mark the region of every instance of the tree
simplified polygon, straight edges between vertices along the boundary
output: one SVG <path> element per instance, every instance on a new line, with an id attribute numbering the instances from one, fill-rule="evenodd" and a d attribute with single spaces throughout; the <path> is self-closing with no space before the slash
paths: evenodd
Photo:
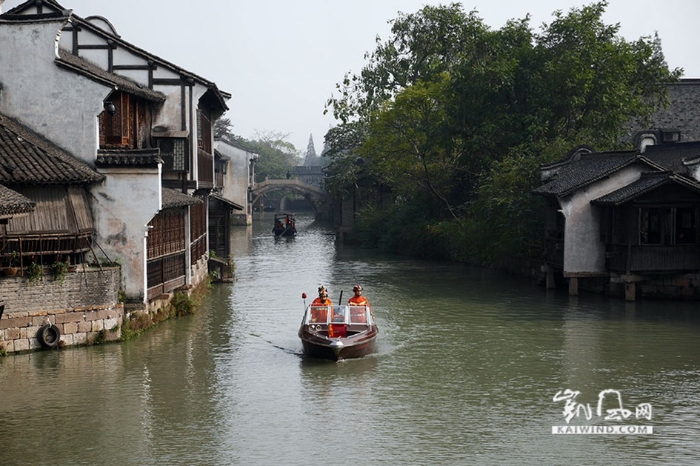
<path id="1" fill-rule="evenodd" d="M 214 130 L 214 139 L 230 140 L 234 137 L 233 130 L 232 132 L 233 126 L 229 118 L 220 118 L 215 121 Z"/>
<path id="2" fill-rule="evenodd" d="M 377 48 L 373 53 L 364 55 L 368 62 L 359 74 L 347 73 L 341 83 L 336 84 L 336 89 L 340 95 L 329 99 L 326 104 L 326 111 L 332 110 L 335 118 L 345 123 L 357 118 L 365 117 L 379 108 L 385 102 L 392 99 L 397 93 L 420 80 L 425 81 L 440 77 L 442 73 L 451 69 L 454 63 L 458 63 L 465 47 L 477 47 L 478 43 L 470 41 L 486 28 L 474 12 L 467 15 L 463 12 L 459 3 L 453 3 L 448 6 L 426 6 L 418 12 L 413 14 L 399 13 L 398 18 L 392 21 L 391 38 L 384 42 L 377 36 L 376 40 Z"/>
<path id="3" fill-rule="evenodd" d="M 553 21 L 534 33 L 527 18 L 509 21 L 501 30 L 490 30 L 474 12 L 465 15 L 459 5 L 425 7 L 415 14 L 401 16 L 393 23 L 391 39 L 383 43 L 377 40 L 377 48 L 359 75 L 348 75 L 337 87 L 341 94 L 327 103 L 341 123 L 325 136 L 334 165 L 346 165 L 358 154 L 368 160 L 367 168 L 377 179 L 389 184 L 404 204 L 421 205 L 429 215 L 425 222 L 440 222 L 449 219 L 474 236 L 486 225 L 493 234 L 478 238 L 481 251 L 495 245 L 487 242 L 500 241 L 511 254 L 516 244 L 524 251 L 532 235 L 540 232 L 522 230 L 522 225 L 533 226 L 529 193 L 537 179 L 537 166 L 567 152 L 561 148 L 585 143 L 602 150 L 619 148 L 624 144 L 628 121 L 648 117 L 666 101 L 667 84 L 680 76 L 680 70 L 668 71 L 658 38 L 644 37 L 629 43 L 618 35 L 619 25 L 606 25 L 601 20 L 608 2 L 603 1 L 566 13 L 555 11 Z M 491 221 L 498 211 L 506 215 L 504 223 Z"/>
<path id="4" fill-rule="evenodd" d="M 248 140 L 231 132 L 233 126 L 228 118 L 221 118 L 215 121 L 214 132 L 215 138 L 228 142 L 235 142 L 247 148 L 250 152 L 255 153 L 259 156 L 256 166 L 256 180 L 261 181 L 267 178 L 276 179 L 284 178 L 287 172 L 293 167 L 300 164 L 300 154 L 293 144 L 287 141 L 289 134 L 272 131 L 268 132 L 256 132 L 256 139 Z"/>
<path id="5" fill-rule="evenodd" d="M 371 164 L 374 172 L 381 180 L 392 186 L 396 194 L 406 199 L 415 199 L 423 194 L 433 196 L 439 203 L 437 210 L 446 209 L 452 218 L 459 219 L 449 197 L 455 173 L 461 171 L 459 164 L 460 155 L 459 144 L 451 137 L 445 124 L 449 117 L 445 113 L 447 107 L 443 99 L 447 96 L 446 89 L 451 85 L 449 76 L 445 74 L 441 82 L 428 83 L 420 81 L 399 93 L 370 123 L 370 134 L 358 150 Z"/>
<path id="6" fill-rule="evenodd" d="M 282 179 L 286 177 L 286 173 L 293 167 L 299 165 L 301 161 L 299 153 L 293 144 L 287 141 L 288 134 L 276 132 L 256 132 L 256 140 L 247 140 L 240 138 L 243 143 L 259 156 L 256 166 L 256 181 L 263 181 L 268 178 L 271 179 Z"/>

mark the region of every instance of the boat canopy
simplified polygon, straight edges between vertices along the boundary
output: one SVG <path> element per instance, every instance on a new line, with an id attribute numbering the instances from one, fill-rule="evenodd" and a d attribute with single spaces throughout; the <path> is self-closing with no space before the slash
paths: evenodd
<path id="1" fill-rule="evenodd" d="M 372 318 L 369 306 L 349 306 L 345 305 L 331 306 L 316 306 L 310 305 L 307 309 L 304 320 L 304 325 L 314 324 L 348 324 L 350 325 L 359 324 L 367 325 L 372 323 Z"/>

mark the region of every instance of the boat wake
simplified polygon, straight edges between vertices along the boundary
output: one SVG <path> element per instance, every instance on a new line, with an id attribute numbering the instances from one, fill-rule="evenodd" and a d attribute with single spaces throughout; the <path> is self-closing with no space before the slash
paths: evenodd
<path id="1" fill-rule="evenodd" d="M 288 354 L 291 354 L 296 356 L 303 357 L 304 355 L 302 352 L 281 346 L 280 346 L 273 342 L 262 337 L 261 335 L 253 333 L 248 334 L 254 337 L 256 337 L 269 344 L 273 347 L 281 350 Z"/>

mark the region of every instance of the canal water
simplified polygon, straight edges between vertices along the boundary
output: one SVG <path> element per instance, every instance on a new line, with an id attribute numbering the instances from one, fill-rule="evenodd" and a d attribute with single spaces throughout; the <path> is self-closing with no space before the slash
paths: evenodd
<path id="1" fill-rule="evenodd" d="M 309 218 L 299 218 L 297 238 L 283 239 L 271 237 L 271 219 L 233 231 L 236 282 L 213 286 L 196 316 L 169 321 L 135 340 L 118 344 L 16 355 L 0 358 L 0 464 L 7 465 L 330 465 L 525 465 L 587 464 L 592 465 L 697 464 L 700 459 L 700 311 L 698 303 L 629 302 L 586 294 L 571 298 L 563 291 L 546 291 L 529 280 L 461 265 L 420 261 L 337 245 L 329 229 Z M 362 283 L 381 327 L 376 355 L 338 363 L 303 358 L 297 332 L 303 311 L 321 284 L 328 286 L 332 301 L 347 300 L 355 283 Z M 596 434 L 574 433 L 595 428 Z"/>

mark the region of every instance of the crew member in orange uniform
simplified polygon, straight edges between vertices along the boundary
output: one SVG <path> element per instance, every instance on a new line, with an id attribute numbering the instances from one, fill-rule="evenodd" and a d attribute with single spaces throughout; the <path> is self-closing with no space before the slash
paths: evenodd
<path id="1" fill-rule="evenodd" d="M 362 287 L 358 284 L 353 287 L 354 295 L 348 301 L 348 305 L 353 306 L 370 306 L 369 302 L 366 297 L 362 296 Z"/>
<path id="2" fill-rule="evenodd" d="M 332 301 L 328 298 L 328 294 L 327 290 L 325 286 L 320 286 L 318 290 L 319 296 L 312 302 L 312 306 L 328 306 L 332 305 Z"/>
<path id="3" fill-rule="evenodd" d="M 332 301 L 328 298 L 328 294 L 325 286 L 320 286 L 318 290 L 319 295 L 311 304 L 312 319 L 310 320 L 313 322 L 325 322 L 327 319 L 327 306 L 332 306 Z M 318 306 L 318 308 L 316 309 L 313 308 Z"/>
<path id="4" fill-rule="evenodd" d="M 348 301 L 348 306 L 365 306 L 370 307 L 369 301 L 362 294 L 362 287 L 358 284 L 353 287 L 354 295 Z M 360 308 L 351 307 L 351 322 L 356 323 L 367 323 L 366 309 Z"/>

